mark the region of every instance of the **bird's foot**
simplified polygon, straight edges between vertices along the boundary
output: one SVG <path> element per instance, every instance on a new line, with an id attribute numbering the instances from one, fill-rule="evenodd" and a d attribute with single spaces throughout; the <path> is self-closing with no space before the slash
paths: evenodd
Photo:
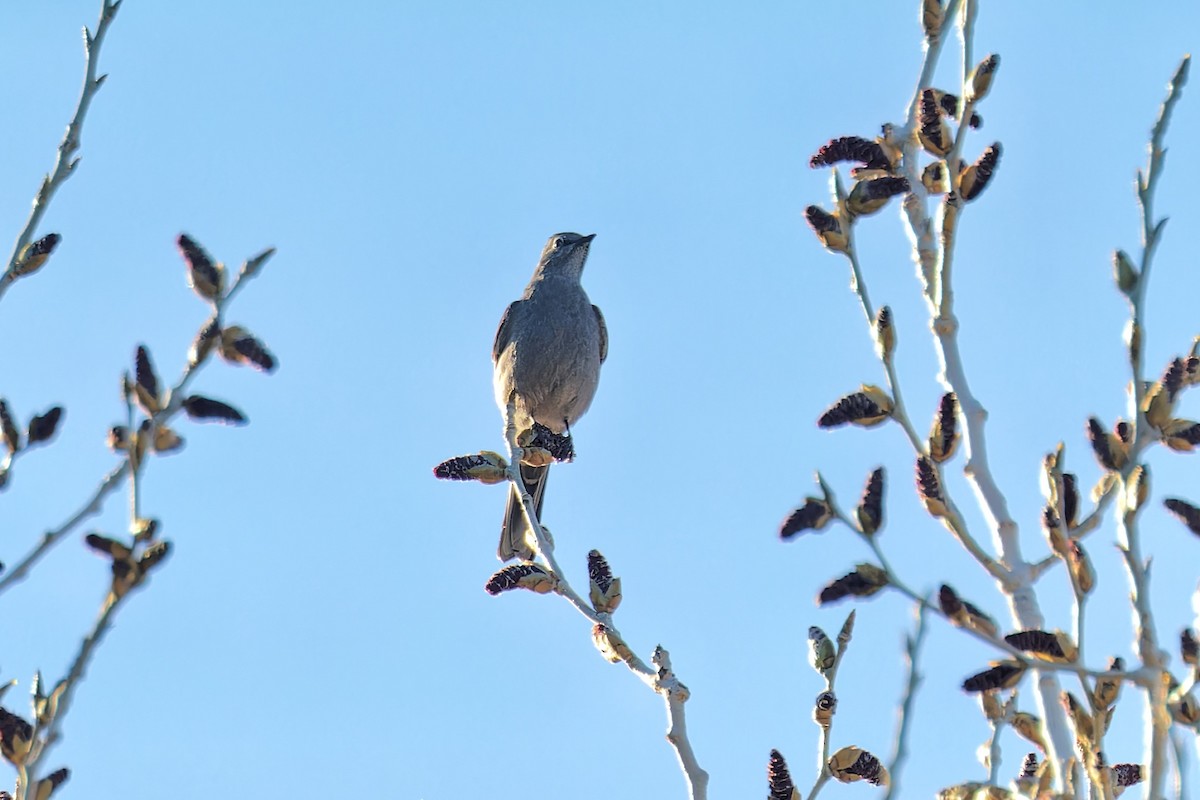
<path id="1" fill-rule="evenodd" d="M 543 448 L 549 451 L 556 461 L 572 461 L 575 456 L 573 441 L 569 434 L 557 434 L 539 423 L 534 423 L 532 440 L 529 445 Z"/>

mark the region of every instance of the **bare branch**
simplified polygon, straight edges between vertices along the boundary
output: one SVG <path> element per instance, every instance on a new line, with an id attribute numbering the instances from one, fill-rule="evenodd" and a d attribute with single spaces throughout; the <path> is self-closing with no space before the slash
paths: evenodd
<path id="1" fill-rule="evenodd" d="M 1166 153 L 1163 142 L 1173 111 L 1189 75 L 1190 57 L 1185 55 L 1168 85 L 1168 92 L 1152 130 L 1149 146 L 1148 164 L 1144 172 L 1139 169 L 1136 189 L 1141 215 L 1141 227 L 1143 250 L 1139 271 L 1140 276 L 1129 297 L 1131 312 L 1131 329 L 1130 355 L 1133 374 L 1133 388 L 1129 400 L 1129 419 L 1138 421 L 1134 433 L 1135 441 L 1140 440 L 1144 432 L 1143 417 L 1140 412 L 1145 391 L 1142 376 L 1142 359 L 1145 335 L 1145 297 L 1154 256 L 1166 218 L 1156 221 L 1153 217 L 1154 192 L 1161 174 Z"/>
<path id="2" fill-rule="evenodd" d="M 942 519 L 946 527 L 959 542 L 994 579 L 1003 584 L 1010 580 L 1007 571 L 986 552 L 968 530 L 963 516 L 947 494 L 945 498 L 948 512 Z M 877 353 L 884 369 L 893 404 L 890 417 L 900 425 L 917 455 L 925 454 L 925 446 L 911 421 L 903 401 L 899 379 L 894 362 L 894 348 L 877 348 Z M 866 284 L 857 255 L 853 233 L 854 225 L 849 223 L 845 227 L 847 243 L 844 252 L 851 268 L 851 288 L 859 301 L 868 325 L 868 329 L 873 330 L 876 322 L 876 313 L 870 301 Z M 844 198 L 834 172 L 835 201 L 842 207 Z"/>
<path id="3" fill-rule="evenodd" d="M 1153 201 L 1165 154 L 1163 142 L 1172 112 L 1187 78 L 1191 58 L 1185 55 L 1174 75 L 1152 131 L 1149 148 L 1149 162 L 1145 172 L 1139 172 L 1137 193 L 1142 215 L 1143 250 L 1138 281 L 1129 296 L 1131 338 L 1129 352 L 1132 378 L 1129 396 L 1129 417 L 1135 421 L 1131 451 L 1136 454 L 1148 440 L 1149 426 L 1143 412 L 1142 350 L 1144 346 L 1144 302 L 1150 270 L 1164 220 L 1155 222 L 1153 218 Z M 1149 563 L 1143 560 L 1137 523 L 1139 500 L 1129 486 L 1129 477 L 1140 466 L 1135 454 L 1121 470 L 1121 478 L 1125 488 L 1119 497 L 1117 538 L 1130 585 L 1130 597 L 1136 621 L 1135 648 L 1144 669 L 1161 673 L 1165 668 L 1164 655 L 1159 647 L 1150 604 L 1149 581 Z M 1171 720 L 1166 707 L 1167 687 L 1165 681 L 1158 681 L 1147 688 L 1146 699 L 1150 728 L 1145 757 L 1149 770 L 1147 785 L 1148 797 L 1162 798 L 1168 769 L 1168 749 Z"/>
<path id="4" fill-rule="evenodd" d="M 669 654 L 663 647 L 657 646 L 651 662 L 658 668 L 658 679 L 656 691 L 663 696 L 667 709 L 668 720 L 667 739 L 674 749 L 681 768 L 687 781 L 690 800 L 703 800 L 707 798 L 708 774 L 699 764 L 688 738 L 684 704 L 690 695 L 687 689 L 676 677 L 672 669 Z"/>
<path id="5" fill-rule="evenodd" d="M 883 365 L 894 407 L 890 416 L 901 426 L 915 451 L 921 453 L 921 439 L 913 425 L 905 407 L 897 374 L 894 365 L 893 351 L 880 351 L 879 356 Z M 851 288 L 859 301 L 868 325 L 868 330 L 872 330 L 875 324 L 876 312 L 870 301 L 866 284 L 859 262 L 853 234 L 853 225 L 847 224 L 847 245 L 845 253 L 851 269 Z"/>
<path id="6" fill-rule="evenodd" d="M 61 728 L 62 722 L 66 717 L 76 689 L 86 675 L 86 671 L 97 648 L 111 627 L 117 609 L 130 595 L 126 594 L 119 597 L 111 592 L 106 598 L 99 615 L 91 630 L 84 638 L 65 679 L 66 687 L 60 700 L 58 710 L 44 736 L 44 744 L 40 746 L 36 754 L 38 762 L 60 741 L 62 734 Z"/>
<path id="7" fill-rule="evenodd" d="M 900 771 L 908 755 L 908 740 L 915 698 L 919 687 L 923 681 L 918 662 L 926 634 L 925 615 L 928 605 L 924 603 L 918 603 L 915 608 L 916 621 L 914 633 L 906 638 L 905 649 L 907 668 L 907 677 L 901 703 L 897 715 L 897 729 L 894 746 L 894 751 L 888 768 L 891 778 L 884 800 L 891 800 L 898 795 Z"/>
<path id="8" fill-rule="evenodd" d="M 1060 671 L 1093 678 L 1104 675 L 1117 676 L 1144 686 L 1149 685 L 1151 674 L 1143 670 L 1120 671 L 1115 673 L 1107 669 L 1086 667 L 1079 663 L 1031 662 L 1025 652 L 1016 648 L 1003 639 L 974 628 L 955 625 L 957 629 L 995 648 L 1011 659 L 1019 661 L 1026 666 L 1049 672 Z M 826 492 L 834 518 L 856 531 L 866 543 L 876 558 L 879 566 L 887 576 L 887 586 L 898 591 L 925 610 L 931 612 L 953 624 L 941 608 L 907 585 L 891 565 L 879 542 L 879 537 L 864 535 L 840 508 L 831 492 Z"/>
<path id="9" fill-rule="evenodd" d="M 0 578 L 0 594 L 26 578 L 32 567 L 68 534 L 74 530 L 87 519 L 99 513 L 102 509 L 104 499 L 120 486 L 130 466 L 126 460 L 106 475 L 92 495 L 79 510 L 58 527 L 43 534 L 37 546 Z"/>
<path id="10" fill-rule="evenodd" d="M 818 723 L 821 730 L 818 747 L 818 755 L 817 776 L 808 795 L 808 800 L 814 800 L 824 786 L 833 776 L 829 769 L 832 735 L 833 715 L 831 712 L 827 720 Z M 835 684 L 840 665 L 850 643 L 856 612 L 852 610 L 847 617 L 837 638 L 838 647 L 832 665 L 822 672 L 825 682 L 825 692 L 834 696 Z"/>
<path id="11" fill-rule="evenodd" d="M 66 536 L 87 519 L 101 512 L 105 498 L 117 489 L 130 470 L 130 462 L 126 459 L 103 478 L 91 496 L 78 511 L 56 528 L 43 534 L 38 544 L 7 572 L 0 576 L 0 594 L 27 577 L 31 568 Z M 179 412 L 186 397 L 186 389 L 207 361 L 189 361 L 180 378 L 166 394 L 170 401 L 153 417 L 155 424 L 164 425 Z M 242 281 L 238 280 L 218 303 L 215 318 L 219 318 L 235 294 Z M 135 520 L 138 512 L 133 509 Z"/>
<path id="12" fill-rule="evenodd" d="M 688 786 L 690 800 L 707 800 L 708 774 L 700 766 L 688 738 L 684 705 L 691 693 L 673 672 L 668 652 L 659 644 L 651 660 L 657 669 L 652 669 L 627 646 L 620 652 L 620 658 L 635 676 L 664 698 L 668 717 L 667 739 L 674 750 Z M 525 452 L 518 442 L 515 395 L 509 398 L 505 415 L 505 436 L 510 456 L 507 470 L 508 478 L 521 500 L 525 519 L 534 538 L 533 548 L 548 570 L 556 579 L 553 591 L 562 596 L 581 614 L 593 623 L 593 637 L 601 626 L 606 636 L 625 643 L 613 622 L 611 612 L 599 612 L 592 608 L 571 586 L 555 557 L 553 543 L 537 515 L 536 505 L 521 476 L 520 464 Z"/>
<path id="13" fill-rule="evenodd" d="M 97 77 L 96 73 L 100 49 L 109 28 L 119 8 L 121 0 L 104 0 L 94 36 L 84 28 L 85 48 L 85 76 L 79 100 L 74 114 L 58 147 L 58 154 L 52 171 L 45 177 L 34 198 L 30 215 L 24 227 L 18 235 L 4 273 L 0 278 L 0 299 L 17 276 L 15 272 L 22 251 L 30 241 L 53 195 L 73 172 L 79 159 L 73 155 L 80 149 L 83 124 L 93 97 L 103 83 L 106 76 Z"/>

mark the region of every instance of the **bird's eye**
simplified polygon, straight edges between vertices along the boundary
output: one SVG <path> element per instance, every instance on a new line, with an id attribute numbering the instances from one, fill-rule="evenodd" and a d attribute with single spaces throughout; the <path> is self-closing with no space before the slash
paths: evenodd
<path id="1" fill-rule="evenodd" d="M 556 237 L 554 244 L 554 249 L 562 249 L 567 243 L 566 237 Z"/>

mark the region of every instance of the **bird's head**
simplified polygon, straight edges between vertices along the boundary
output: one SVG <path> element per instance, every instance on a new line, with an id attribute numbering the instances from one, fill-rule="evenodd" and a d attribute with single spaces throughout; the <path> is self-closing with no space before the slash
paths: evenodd
<path id="1" fill-rule="evenodd" d="M 591 241 L 595 238 L 595 234 L 585 235 L 567 232 L 556 234 L 550 237 L 541 254 L 537 271 L 541 276 L 558 275 L 573 277 L 577 279 L 581 276 L 590 246 Z"/>

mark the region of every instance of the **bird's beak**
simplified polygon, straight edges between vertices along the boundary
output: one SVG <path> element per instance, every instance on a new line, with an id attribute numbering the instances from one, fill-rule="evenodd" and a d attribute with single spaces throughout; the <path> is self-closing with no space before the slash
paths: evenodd
<path id="1" fill-rule="evenodd" d="M 596 234 L 592 234 L 581 237 L 576 244 L 588 244 L 595 238 Z"/>

